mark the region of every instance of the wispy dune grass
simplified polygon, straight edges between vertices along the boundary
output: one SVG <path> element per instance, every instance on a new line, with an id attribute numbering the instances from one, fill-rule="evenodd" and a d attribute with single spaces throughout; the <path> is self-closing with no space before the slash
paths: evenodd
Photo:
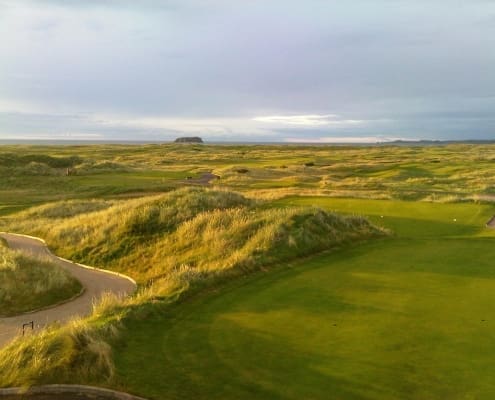
<path id="1" fill-rule="evenodd" d="M 21 213 L 28 218 L 11 218 L 9 228 L 45 237 L 52 247 L 65 256 L 98 266 L 123 271 L 138 280 L 143 285 L 134 297 L 122 301 L 109 297 L 96 306 L 92 316 L 71 325 L 46 332 L 26 342 L 19 341 L 0 351 L 0 385 L 25 385 L 50 382 L 90 382 L 96 379 L 101 382 L 111 378 L 113 369 L 110 346 L 120 323 L 144 318 L 187 294 L 227 279 L 329 249 L 375 237 L 384 236 L 385 232 L 360 217 L 345 217 L 313 208 L 291 208 L 277 209 L 267 208 L 238 194 L 224 191 L 191 188 L 176 191 L 169 194 L 119 202 L 105 209 L 84 214 L 74 211 L 72 218 L 65 213 L 61 218 L 46 218 L 46 213 L 51 214 L 50 206 Z M 39 359 L 46 358 L 48 362 L 35 368 L 25 361 L 33 357 Z M 8 373 L 1 368 L 8 362 L 11 368 Z"/>

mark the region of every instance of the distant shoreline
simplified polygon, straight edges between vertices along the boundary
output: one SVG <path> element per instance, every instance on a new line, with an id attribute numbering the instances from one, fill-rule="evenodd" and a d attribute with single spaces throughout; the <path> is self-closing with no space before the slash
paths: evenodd
<path id="1" fill-rule="evenodd" d="M 412 145 L 423 146 L 429 146 L 455 144 L 495 144 L 495 139 L 491 140 L 428 140 L 408 141 L 402 140 L 378 142 L 324 142 L 274 142 L 223 141 L 206 141 L 203 143 L 190 143 L 190 145 L 215 145 L 238 146 L 246 145 L 289 146 L 384 146 L 408 146 Z M 158 144 L 174 144 L 173 140 L 166 141 L 152 140 L 133 141 L 131 140 L 40 140 L 18 139 L 0 139 L 0 146 L 5 145 L 64 145 L 68 146 L 81 145 L 135 145 Z"/>

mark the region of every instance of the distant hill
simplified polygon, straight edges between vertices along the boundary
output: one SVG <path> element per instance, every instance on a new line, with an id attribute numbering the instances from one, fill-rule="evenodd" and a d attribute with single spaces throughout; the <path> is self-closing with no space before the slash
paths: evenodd
<path id="1" fill-rule="evenodd" d="M 174 143 L 203 143 L 203 142 L 202 138 L 198 137 L 182 137 L 175 139 Z"/>

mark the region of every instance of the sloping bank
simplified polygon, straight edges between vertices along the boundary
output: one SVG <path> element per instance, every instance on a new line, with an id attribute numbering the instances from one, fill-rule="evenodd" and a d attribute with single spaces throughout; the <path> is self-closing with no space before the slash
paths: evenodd
<path id="1" fill-rule="evenodd" d="M 372 238 L 383 236 L 384 232 L 361 217 L 346 217 L 312 208 L 267 208 L 236 193 L 189 188 L 172 192 L 165 195 L 112 203 L 96 211 L 84 212 L 84 205 L 68 202 L 45 206 L 19 214 L 15 219 L 7 222 L 10 228 L 45 237 L 50 246 L 65 257 L 101 266 L 133 276 L 143 287 L 134 297 L 120 300 L 106 297 L 89 317 L 46 330 L 40 334 L 12 344 L 0 351 L 0 386 L 12 386 L 54 383 L 75 383 L 111 385 L 113 374 L 112 345 L 118 338 L 119 329 L 130 319 L 141 319 L 152 313 L 163 312 L 167 305 L 195 292 L 235 277 L 316 253 Z M 54 209 L 62 215 L 54 218 Z"/>

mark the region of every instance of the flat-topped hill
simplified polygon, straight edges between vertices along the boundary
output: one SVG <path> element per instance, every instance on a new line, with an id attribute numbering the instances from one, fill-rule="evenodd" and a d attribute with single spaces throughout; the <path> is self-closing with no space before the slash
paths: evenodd
<path id="1" fill-rule="evenodd" d="M 174 140 L 175 143 L 203 143 L 203 142 L 202 138 L 198 137 L 180 137 Z"/>

